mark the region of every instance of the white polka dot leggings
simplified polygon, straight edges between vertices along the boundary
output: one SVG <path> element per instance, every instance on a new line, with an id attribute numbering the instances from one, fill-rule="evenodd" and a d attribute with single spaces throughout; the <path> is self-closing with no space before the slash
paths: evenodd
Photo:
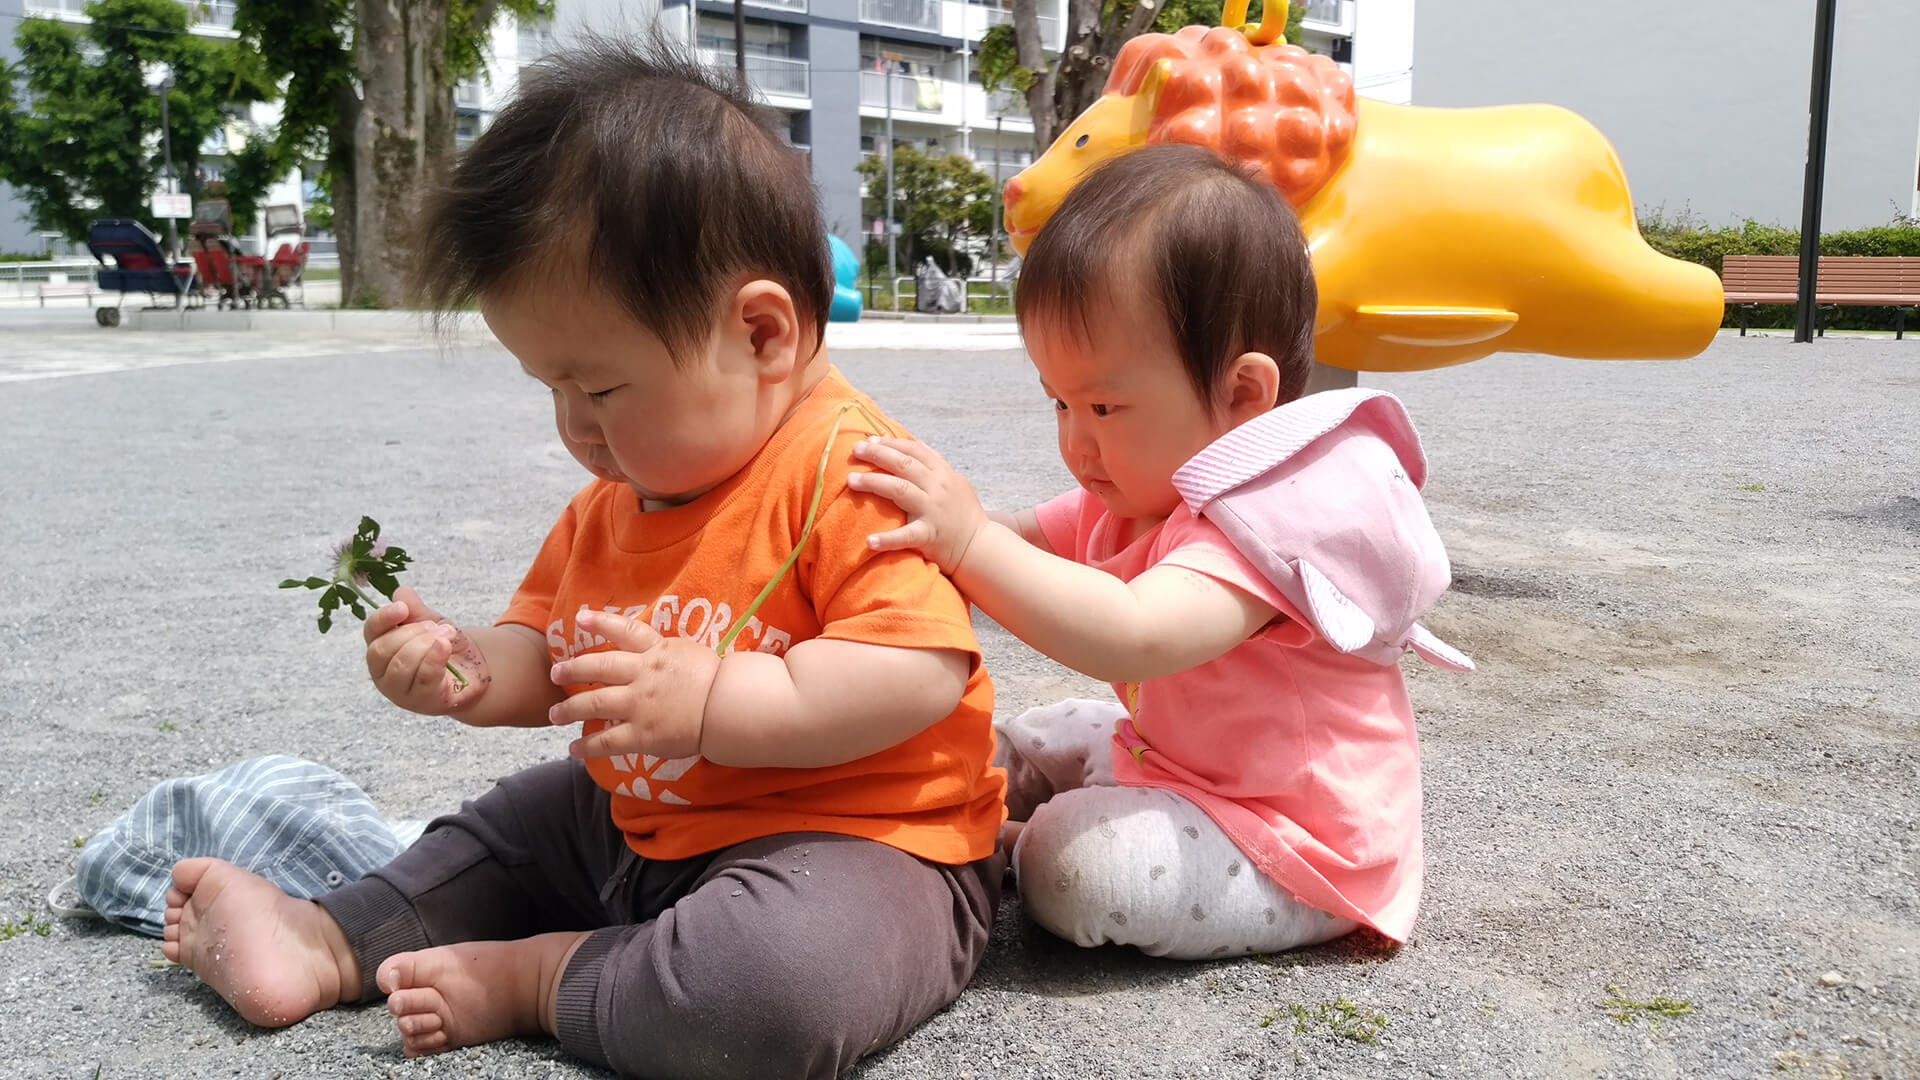
<path id="1" fill-rule="evenodd" d="M 1077 699 L 1030 711 L 1009 722 L 996 722 L 998 761 L 1009 774 L 1008 808 L 1013 821 L 1027 821 L 1012 854 L 1025 909 L 1045 929 L 1083 946 L 1126 944 L 1154 956 L 1190 959 L 1277 952 L 1330 940 L 1355 930 L 1357 923 L 1310 907 L 1257 871 L 1205 812 L 1181 796 L 1165 790 L 1116 786 L 1111 767 L 1111 734 L 1124 709 L 1116 703 Z"/>

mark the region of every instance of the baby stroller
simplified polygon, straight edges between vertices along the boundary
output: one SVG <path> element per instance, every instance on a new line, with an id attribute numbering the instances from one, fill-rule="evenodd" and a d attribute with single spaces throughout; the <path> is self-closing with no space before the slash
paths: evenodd
<path id="1" fill-rule="evenodd" d="M 300 303 L 304 306 L 304 271 L 308 258 L 308 245 L 304 237 L 304 222 L 298 206 L 290 204 L 268 206 L 264 211 L 267 239 L 267 276 L 272 293 L 263 295 L 264 299 L 277 300 L 280 306 L 287 307 L 292 302 L 291 293 L 297 290 Z"/>
<path id="2" fill-rule="evenodd" d="M 169 306 L 158 302 L 161 296 L 173 297 L 172 307 L 197 306 L 198 295 L 192 263 L 170 263 L 164 254 L 157 238 L 146 226 L 136 219 L 98 219 L 90 224 L 87 246 L 101 267 L 97 272 L 97 283 L 102 292 L 119 292 L 122 305 L 128 292 L 143 292 L 149 295 L 151 309 Z M 96 322 L 103 327 L 118 326 L 121 315 L 120 305 L 102 306 L 95 309 Z"/>
<path id="3" fill-rule="evenodd" d="M 916 273 L 916 311 L 951 314 L 961 312 L 965 309 L 964 284 L 949 277 L 940 270 L 932 256 L 927 256 Z"/>
<path id="4" fill-rule="evenodd" d="M 196 207 L 195 219 L 189 227 L 189 250 L 205 288 L 217 298 L 217 308 L 250 307 L 263 302 L 270 287 L 265 258 L 244 254 L 231 233 L 231 215 L 228 201 L 221 199 L 202 200 Z"/>

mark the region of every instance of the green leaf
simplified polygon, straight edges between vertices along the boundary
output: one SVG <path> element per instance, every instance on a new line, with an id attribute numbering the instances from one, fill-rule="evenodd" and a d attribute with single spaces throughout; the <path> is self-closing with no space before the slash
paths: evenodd
<path id="1" fill-rule="evenodd" d="M 369 570 L 366 575 L 369 584 L 382 596 L 390 600 L 398 586 L 397 581 L 392 574 L 384 571 L 377 571 Z"/>

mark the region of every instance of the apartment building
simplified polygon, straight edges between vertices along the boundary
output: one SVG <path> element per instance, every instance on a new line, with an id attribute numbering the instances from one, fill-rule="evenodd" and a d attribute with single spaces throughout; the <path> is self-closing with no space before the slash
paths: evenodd
<path id="1" fill-rule="evenodd" d="M 877 222 L 863 215 L 858 162 L 882 149 L 889 120 L 896 144 L 967 157 L 1001 182 L 1028 166 L 1034 155 L 1032 123 L 1020 94 L 984 90 L 975 55 L 988 28 L 1011 21 L 1010 0 L 747 0 L 744 48 L 748 80 L 759 99 L 779 115 L 787 141 L 808 154 L 828 228 L 858 250 L 864 237 L 878 234 Z M 454 87 L 457 146 L 470 145 L 514 90 L 520 69 L 559 45 L 586 33 L 627 37 L 659 31 L 720 72 L 735 70 L 732 0 L 558 0 L 552 19 L 525 22 L 505 16 L 495 24 L 486 52 L 486 71 Z M 1352 72 L 1362 93 L 1402 103 L 1411 95 L 1414 0 L 1305 0 L 1304 42 Z M 256 106 L 210 142 L 204 167 L 210 180 L 218 178 L 220 152 L 245 140 L 249 124 L 267 124 L 277 117 L 278 105 Z M 0 0 L 0 33 L 9 13 L 81 20 L 84 0 Z M 0 188 L 0 250 L 31 250 L 38 243 L 20 220 L 21 205 Z M 195 14 L 195 33 L 232 35 L 232 0 L 180 0 Z M 1038 0 L 1039 27 L 1050 51 L 1062 47 L 1064 0 Z M 270 201 L 305 201 L 297 174 L 274 191 Z M 1 34 L 0 57 L 10 58 L 11 34 Z"/>
<path id="2" fill-rule="evenodd" d="M 986 93 L 980 82 L 974 54 L 989 27 L 1012 19 L 1004 0 L 747 0 L 744 45 L 748 81 L 759 97 L 781 115 L 789 142 L 808 153 L 828 228 L 858 250 L 864 235 L 876 234 L 876 224 L 862 214 L 860 178 L 854 170 L 863 156 L 882 150 L 889 116 L 896 144 L 969 157 L 990 173 L 1008 179 L 1032 160 L 1032 122 L 1017 95 Z M 729 72 L 735 65 L 731 2 L 666 0 L 660 15 L 661 25 L 693 44 L 704 63 Z M 1051 48 L 1060 47 L 1062 0 L 1040 0 L 1041 28 Z"/>
<path id="3" fill-rule="evenodd" d="M 1394 104 L 1409 104 L 1412 98 L 1415 9 L 1415 0 L 1294 0 L 1305 7 L 1301 28 L 1304 47 L 1333 58 L 1353 77 L 1357 93 Z"/>

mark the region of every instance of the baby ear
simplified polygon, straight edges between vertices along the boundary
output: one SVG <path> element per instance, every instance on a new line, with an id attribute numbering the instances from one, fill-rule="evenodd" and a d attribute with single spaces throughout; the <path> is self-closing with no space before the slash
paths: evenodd
<path id="1" fill-rule="evenodd" d="M 740 286 L 733 299 L 730 320 L 739 346 L 748 353 L 764 379 L 775 382 L 784 379 L 811 357 L 813 351 L 810 336 L 805 330 L 791 295 L 785 287 L 771 280 L 757 279 Z"/>
<path id="2" fill-rule="evenodd" d="M 1278 365 L 1267 353 L 1249 352 L 1237 357 L 1229 364 L 1221 379 L 1218 406 L 1234 427 L 1272 410 L 1276 406 L 1280 383 Z"/>

